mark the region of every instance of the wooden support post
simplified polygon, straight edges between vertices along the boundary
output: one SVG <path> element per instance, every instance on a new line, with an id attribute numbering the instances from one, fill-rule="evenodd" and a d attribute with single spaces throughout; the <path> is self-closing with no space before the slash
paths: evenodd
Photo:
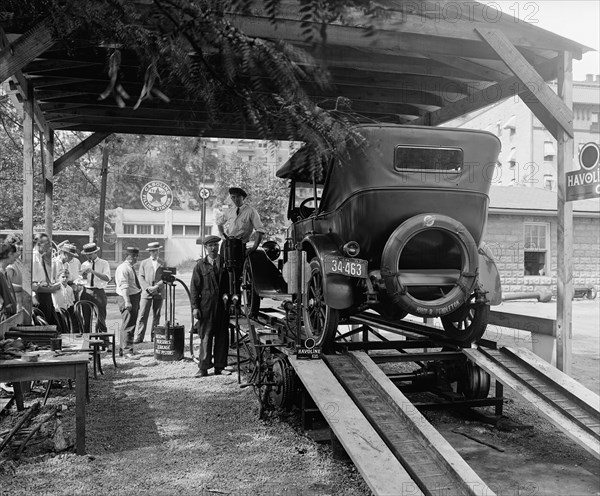
<path id="1" fill-rule="evenodd" d="M 572 204 L 566 201 L 566 173 L 572 171 L 574 148 L 573 140 L 564 129 L 558 128 L 557 171 L 557 211 L 558 215 L 557 226 L 557 267 L 558 271 L 557 284 L 557 309 L 556 328 L 557 350 L 557 368 L 570 376 L 571 370 L 572 334 L 572 298 L 573 292 L 572 269 L 573 225 Z M 558 95 L 570 110 L 572 107 L 572 53 L 564 52 L 559 56 L 558 67 Z"/>
<path id="2" fill-rule="evenodd" d="M 23 145 L 23 261 L 22 288 L 23 308 L 31 315 L 32 307 L 32 298 L 31 300 L 32 286 L 33 242 L 33 211 L 34 189 L 34 107 L 33 90 L 30 85 L 27 93 L 27 97 L 23 102 Z"/>
<path id="3" fill-rule="evenodd" d="M 45 231 L 52 240 L 53 224 L 53 208 L 54 158 L 54 132 L 49 128 L 40 132 L 41 138 L 43 158 L 42 165 L 45 171 L 45 183 L 44 187 L 45 193 Z"/>
<path id="4" fill-rule="evenodd" d="M 108 167 L 109 147 L 106 143 L 102 150 L 101 180 L 100 208 L 99 217 L 99 221 L 97 241 L 99 248 L 103 249 L 104 225 L 105 214 L 106 194 L 107 185 Z"/>

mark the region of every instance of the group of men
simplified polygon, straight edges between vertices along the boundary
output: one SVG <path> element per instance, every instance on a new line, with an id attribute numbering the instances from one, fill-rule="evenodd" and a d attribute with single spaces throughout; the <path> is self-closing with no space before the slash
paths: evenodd
<path id="1" fill-rule="evenodd" d="M 52 247 L 49 237 L 45 234 L 38 234 L 35 238 L 35 247 L 33 251 L 32 284 L 35 305 L 42 311 L 47 322 L 65 327 L 61 307 L 68 311 L 75 332 L 92 331 L 90 324 L 92 317 L 90 308 L 82 306 L 83 330 L 74 314 L 71 304 L 77 301 L 88 301 L 94 304 L 97 311 L 96 332 L 106 332 L 107 301 L 106 288 L 111 278 L 111 272 L 109 262 L 99 257 L 100 248 L 94 243 L 85 244 L 80 253 L 74 244 L 66 242 L 58 245 L 59 255 L 52 258 Z M 117 268 L 115 275 L 119 306 L 122 316 L 120 353 L 133 358 L 133 344 L 143 342 L 150 313 L 152 309 L 152 330 L 159 322 L 161 309 L 165 292 L 160 277 L 160 268 L 165 265 L 159 258 L 159 251 L 161 247 L 158 242 L 150 242 L 147 247 L 150 257 L 142 262 L 139 269 L 139 279 L 133 268 L 140 250 L 132 247 L 127 248 L 127 260 Z M 87 258 L 82 264 L 79 260 L 79 253 Z"/>
<path id="2" fill-rule="evenodd" d="M 232 186 L 228 191 L 234 208 L 230 208 L 218 223 L 219 236 L 209 236 L 200 240 L 205 248 L 205 254 L 194 267 L 191 283 L 191 303 L 197 331 L 201 341 L 198 372 L 195 377 L 205 377 L 213 367 L 215 375 L 226 374 L 229 339 L 229 307 L 223 296 L 232 292 L 239 292 L 239 280 L 233 281 L 223 256 L 219 251 L 220 240 L 239 240 L 243 257 L 257 249 L 264 234 L 262 222 L 256 210 L 244 202 L 248 194 L 243 189 Z M 36 304 L 46 317 L 49 324 L 60 324 L 60 312 L 56 312 L 57 299 L 69 301 L 69 297 L 64 295 L 70 287 L 74 300 L 89 301 L 97 308 L 97 332 L 106 332 L 107 299 L 106 288 L 111 278 L 110 264 L 98 255 L 100 248 L 94 243 L 84 244 L 81 254 L 87 259 L 81 264 L 76 246 L 67 242 L 60 245 L 57 258 L 52 258 L 52 247 L 49 237 L 44 233 L 36 236 L 33 254 L 32 287 Z M 121 314 L 120 343 L 120 354 L 133 359 L 138 358 L 133 346 L 143 342 L 149 317 L 152 311 L 152 329 L 158 326 L 166 288 L 161 276 L 164 263 L 159 257 L 159 250 L 163 247 L 157 242 L 150 242 L 146 249 L 150 256 L 141 262 L 137 273 L 135 267 L 139 254 L 139 248 L 132 246 L 126 247 L 126 259 L 116 268 L 115 279 L 118 306 Z M 83 329 L 79 329 L 79 319 L 72 318 L 76 332 L 90 331 L 91 310 L 83 306 Z M 245 248 L 254 232 L 255 236 L 252 246 Z"/>

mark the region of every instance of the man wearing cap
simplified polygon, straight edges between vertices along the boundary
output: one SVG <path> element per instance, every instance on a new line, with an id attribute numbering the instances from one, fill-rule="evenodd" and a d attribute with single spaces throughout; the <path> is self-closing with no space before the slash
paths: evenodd
<path id="1" fill-rule="evenodd" d="M 264 234 L 264 228 L 258 213 L 252 206 L 244 203 L 247 194 L 242 188 L 232 187 L 229 190 L 230 198 L 235 208 L 230 208 L 224 213 L 222 221 L 218 226 L 219 232 L 223 238 L 234 238 L 242 240 L 244 247 L 248 242 L 253 232 L 256 231 L 256 235 L 253 246 L 246 251 L 250 253 L 257 249 L 261 241 Z"/>
<path id="2" fill-rule="evenodd" d="M 98 255 L 99 249 L 95 243 L 89 243 L 84 245 L 81 253 L 88 259 L 81 264 L 81 275 L 84 283 L 84 287 L 80 295 L 79 299 L 83 301 L 90 301 L 96 304 L 98 309 L 97 332 L 107 332 L 106 319 L 106 315 L 107 299 L 105 289 L 111 277 L 110 267 L 108 261 L 101 259 Z M 84 325 L 85 329 L 91 331 L 89 328 L 91 316 L 90 310 L 84 307 L 83 311 L 84 315 Z"/>
<path id="3" fill-rule="evenodd" d="M 153 317 L 151 331 L 151 336 L 154 337 L 154 329 L 159 323 L 161 310 L 166 293 L 164 283 L 161 278 L 162 267 L 164 267 L 164 262 L 159 259 L 159 251 L 162 246 L 157 242 L 152 242 L 148 244 L 146 249 L 149 253 L 150 257 L 144 260 L 140 263 L 138 272 L 141 289 L 141 297 L 139 313 L 139 319 L 135 333 L 134 340 L 134 344 L 142 343 L 144 339 L 147 323 L 151 307 Z"/>
<path id="4" fill-rule="evenodd" d="M 132 246 L 126 248 L 127 254 L 125 260 L 117 268 L 115 272 L 115 278 L 118 306 L 121 314 L 122 320 L 120 332 L 120 354 L 125 353 L 125 357 L 133 359 L 137 358 L 134 352 L 134 332 L 139 310 L 141 291 L 140 283 L 134 267 L 137 261 L 139 253 L 139 248 Z"/>
<path id="5" fill-rule="evenodd" d="M 229 374 L 226 369 L 229 343 L 228 330 L 228 313 L 222 297 L 228 290 L 229 283 L 228 272 L 224 266 L 222 258 L 219 254 L 219 246 L 220 238 L 216 236 L 207 236 L 204 241 L 206 256 L 198 261 L 193 271 L 190 287 L 192 307 L 194 317 L 197 321 L 198 334 L 201 340 L 197 377 L 204 377 L 208 375 L 208 370 L 214 366 L 214 375 Z"/>

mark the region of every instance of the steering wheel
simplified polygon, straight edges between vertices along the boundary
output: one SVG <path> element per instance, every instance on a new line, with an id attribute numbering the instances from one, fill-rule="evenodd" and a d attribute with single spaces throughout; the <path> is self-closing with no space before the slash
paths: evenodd
<path id="1" fill-rule="evenodd" d="M 309 203 L 314 202 L 315 199 L 314 197 L 304 199 L 299 206 L 299 213 L 302 219 L 308 218 L 314 212 L 316 207 L 315 206 L 311 207 L 307 206 Z M 320 197 L 316 198 L 319 202 L 320 201 Z"/>

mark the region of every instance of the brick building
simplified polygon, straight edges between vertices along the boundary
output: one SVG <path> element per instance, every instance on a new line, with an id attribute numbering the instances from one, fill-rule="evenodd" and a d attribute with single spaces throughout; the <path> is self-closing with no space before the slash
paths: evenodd
<path id="1" fill-rule="evenodd" d="M 488 221 L 484 239 L 493 252 L 501 276 L 503 292 L 523 292 L 550 289 L 556 295 L 557 273 L 557 201 L 555 192 L 538 188 L 529 188 L 522 186 L 492 186 L 490 193 L 490 204 Z M 600 282 L 600 203 L 596 200 L 573 201 L 573 287 L 593 287 L 598 291 Z"/>

